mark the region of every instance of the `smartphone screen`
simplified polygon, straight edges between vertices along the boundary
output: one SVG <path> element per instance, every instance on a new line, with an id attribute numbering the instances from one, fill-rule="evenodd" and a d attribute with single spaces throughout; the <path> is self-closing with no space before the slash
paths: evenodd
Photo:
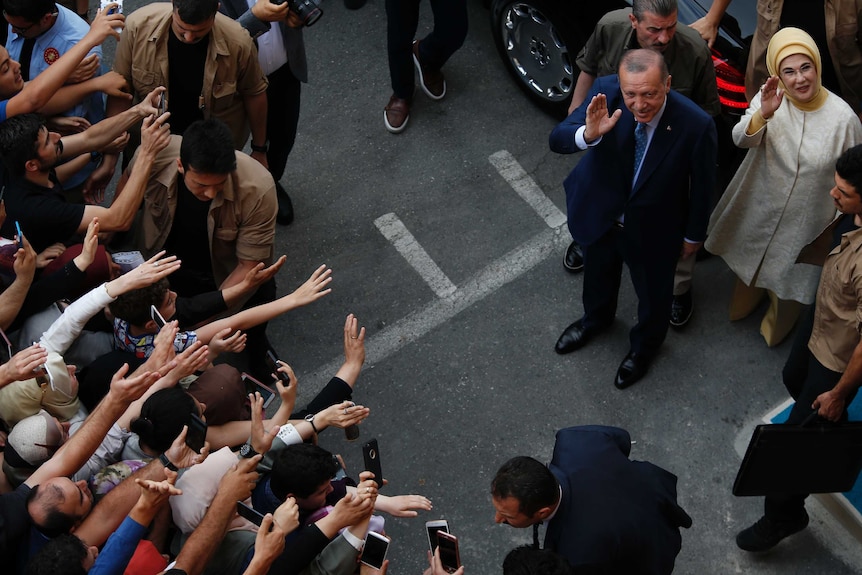
<path id="1" fill-rule="evenodd" d="M 265 359 L 268 369 L 278 377 L 283 383 L 286 386 L 290 384 L 290 378 L 288 374 L 278 371 L 279 361 L 276 355 L 271 350 L 267 350 L 265 357 Z"/>
<path id="2" fill-rule="evenodd" d="M 196 414 L 192 413 L 189 420 L 185 444 L 196 453 L 200 453 L 200 451 L 204 446 L 206 438 L 207 428 L 207 424 L 199 417 Z"/>
<path id="3" fill-rule="evenodd" d="M 432 554 L 434 553 L 438 545 L 438 539 L 437 535 L 438 531 L 449 532 L 448 522 L 445 520 L 436 520 L 434 521 L 429 521 L 425 523 L 429 543 L 429 547 Z"/>
<path id="4" fill-rule="evenodd" d="M 236 510 L 237 510 L 237 514 L 258 526 L 259 527 L 262 523 L 264 515 L 247 505 L 241 501 L 237 501 Z"/>
<path id="5" fill-rule="evenodd" d="M 245 384 L 247 393 L 253 393 L 256 391 L 260 393 L 264 401 L 263 407 L 267 408 L 274 399 L 276 395 L 275 390 L 265 385 L 251 375 L 243 372 L 241 375 L 241 379 Z"/>
<path id="6" fill-rule="evenodd" d="M 446 532 L 440 531 L 437 534 L 441 565 L 447 572 L 451 573 L 457 570 L 460 566 L 460 559 L 458 541 L 457 537 Z"/>
<path id="7" fill-rule="evenodd" d="M 383 476 L 377 439 L 374 438 L 365 443 L 362 448 L 365 467 L 365 470 L 374 473 L 374 481 L 376 481 L 379 489 L 383 489 Z"/>
<path id="8" fill-rule="evenodd" d="M 364 546 L 361 557 L 361 562 L 376 569 L 381 569 L 389 548 L 389 540 L 383 536 L 373 531 L 369 531 L 366 537 Z"/>
<path id="9" fill-rule="evenodd" d="M 157 325 L 160 330 L 166 323 L 165 319 L 163 317 L 159 312 L 157 308 L 153 305 L 151 305 L 150 312 L 151 318 Z"/>

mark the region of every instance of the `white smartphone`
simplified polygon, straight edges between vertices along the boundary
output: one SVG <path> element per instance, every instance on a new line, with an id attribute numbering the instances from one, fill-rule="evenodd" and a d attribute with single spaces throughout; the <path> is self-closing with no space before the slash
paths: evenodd
<path id="1" fill-rule="evenodd" d="M 429 546 L 431 553 L 434 553 L 438 545 L 438 541 L 437 532 L 442 531 L 448 533 L 449 529 L 448 522 L 445 520 L 432 520 L 425 523 L 426 530 L 428 538 Z"/>
<path id="2" fill-rule="evenodd" d="M 389 539 L 373 531 L 369 531 L 366 536 L 365 543 L 361 557 L 361 562 L 375 569 L 381 569 L 387 554 L 390 542 Z"/>
<path id="3" fill-rule="evenodd" d="M 117 7 L 109 12 L 109 14 L 119 13 L 123 13 L 123 0 L 100 0 L 100 10 L 104 10 L 106 6 L 113 3 L 117 4 Z M 122 33 L 122 28 L 114 28 L 115 32 Z"/>
<path id="4" fill-rule="evenodd" d="M 151 305 L 150 311 L 151 319 L 156 323 L 159 330 L 167 323 L 164 318 L 159 312 L 155 305 Z"/>

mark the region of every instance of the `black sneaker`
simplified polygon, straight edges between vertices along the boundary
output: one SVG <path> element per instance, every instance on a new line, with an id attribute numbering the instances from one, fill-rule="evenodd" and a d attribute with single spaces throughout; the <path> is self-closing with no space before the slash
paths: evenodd
<path id="1" fill-rule="evenodd" d="M 803 514 L 798 520 L 776 522 L 764 516 L 751 526 L 738 534 L 736 538 L 737 545 L 740 549 L 751 552 L 761 552 L 766 551 L 774 547 L 783 539 L 804 529 L 809 523 L 808 513 L 803 510 Z"/>

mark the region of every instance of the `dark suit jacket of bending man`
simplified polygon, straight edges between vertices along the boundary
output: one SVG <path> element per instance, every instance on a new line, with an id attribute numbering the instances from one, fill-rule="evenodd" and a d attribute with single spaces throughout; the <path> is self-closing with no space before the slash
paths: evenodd
<path id="1" fill-rule="evenodd" d="M 578 572 L 629 575 L 665 575 L 672 573 L 675 559 L 681 548 L 680 527 L 691 527 L 692 520 L 676 502 L 676 476 L 651 463 L 627 459 L 632 445 L 628 432 L 619 428 L 603 426 L 579 426 L 561 430 L 557 434 L 553 457 L 549 468 L 561 486 L 562 500 L 553 518 L 549 521 L 544 546 L 564 556 L 573 566 L 582 568 Z"/>
<path id="2" fill-rule="evenodd" d="M 614 128 L 586 153 L 564 182 L 567 204 L 568 226 L 573 238 L 585 248 L 584 323 L 588 329 L 601 329 L 613 320 L 622 262 L 590 259 L 590 248 L 613 229 L 621 215 L 624 219 L 624 260 L 630 269 L 633 283 L 639 299 L 638 324 L 631 332 L 632 352 L 654 354 L 666 335 L 671 307 L 674 270 L 685 238 L 698 243 L 705 239 L 709 213 L 709 196 L 714 186 L 716 172 L 717 138 L 713 120 L 689 99 L 671 90 L 667 96 L 665 109 L 644 157 L 638 179 L 633 185 L 635 119 L 623 102 L 618 75 L 599 77 L 582 105 L 552 131 L 549 142 L 551 150 L 560 153 L 579 152 L 574 136 L 579 127 L 585 126 L 586 109 L 595 94 L 606 94 L 609 113 L 621 108 L 622 115 Z M 598 290 L 593 280 L 596 272 L 603 272 Z M 601 309 L 603 317 L 590 317 L 591 310 Z"/>

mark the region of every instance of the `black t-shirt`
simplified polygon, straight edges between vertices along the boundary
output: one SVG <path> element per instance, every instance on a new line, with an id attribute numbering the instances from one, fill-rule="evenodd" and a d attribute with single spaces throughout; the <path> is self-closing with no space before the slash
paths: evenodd
<path id="1" fill-rule="evenodd" d="M 26 559 L 28 546 L 28 539 L 32 524 L 26 508 L 26 500 L 31 488 L 26 484 L 22 484 L 12 492 L 0 495 L 0 565 L 5 566 L 3 571 L 10 566 L 19 567 L 18 563 Z"/>
<path id="2" fill-rule="evenodd" d="M 165 251 L 176 256 L 182 261 L 182 268 L 170 277 L 172 288 L 184 297 L 215 290 L 207 225 L 209 208 L 212 201 L 200 201 L 186 187 L 180 174 L 177 181 L 177 205 L 170 232 L 164 246 Z"/>
<path id="3" fill-rule="evenodd" d="M 210 35 L 193 44 L 182 43 L 171 30 L 168 36 L 168 51 L 169 71 L 167 100 L 168 108 L 171 114 L 169 123 L 173 134 L 182 135 L 187 127 L 192 123 L 203 118 L 201 97 L 203 89 L 203 80 Z"/>
<path id="4" fill-rule="evenodd" d="M 15 222 L 19 222 L 22 232 L 37 253 L 52 244 L 69 240 L 76 234 L 84 215 L 85 205 L 67 202 L 60 185 L 52 172 L 50 177 L 54 183 L 54 188 L 46 188 L 22 178 L 7 185 L 4 197 L 7 217 L 0 231 L 0 236 L 11 239 L 16 233 Z"/>

